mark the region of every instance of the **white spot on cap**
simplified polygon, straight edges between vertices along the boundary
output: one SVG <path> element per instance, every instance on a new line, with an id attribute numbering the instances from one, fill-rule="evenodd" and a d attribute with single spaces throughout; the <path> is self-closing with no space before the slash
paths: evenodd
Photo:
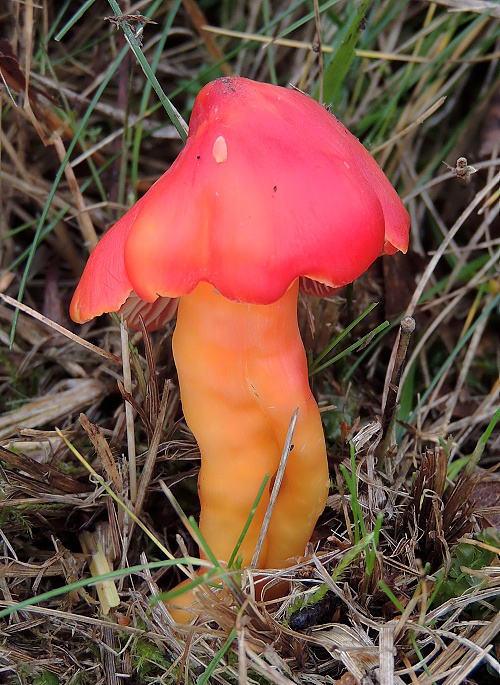
<path id="1" fill-rule="evenodd" d="M 347 169 L 350 169 L 350 165 L 346 162 L 344 160 L 344 164 Z"/>
<path id="2" fill-rule="evenodd" d="M 227 159 L 227 145 L 225 140 L 223 136 L 219 136 L 215 141 L 212 152 L 212 154 L 216 162 L 219 163 L 225 162 Z"/>

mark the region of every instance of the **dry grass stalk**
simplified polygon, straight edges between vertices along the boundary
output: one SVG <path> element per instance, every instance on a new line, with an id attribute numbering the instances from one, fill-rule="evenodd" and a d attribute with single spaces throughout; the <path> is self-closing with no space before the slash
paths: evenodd
<path id="1" fill-rule="evenodd" d="M 87 418 L 82 412 L 79 417 L 79 421 L 93 444 L 101 464 L 114 486 L 118 495 L 123 497 L 123 482 L 122 477 L 114 457 L 104 436 L 98 426 L 89 422 Z"/>
<path id="2" fill-rule="evenodd" d="M 466 533 L 471 530 L 474 524 L 474 505 L 471 497 L 478 478 L 465 475 L 459 477 L 446 499 L 446 503 L 442 503 L 447 479 L 448 458 L 443 447 L 425 451 L 411 491 L 411 503 L 404 515 L 403 526 L 412 529 L 412 537 L 419 550 L 419 556 L 430 564 L 431 571 L 440 567 L 449 556 L 449 547 L 455 543 Z"/>
<path id="3" fill-rule="evenodd" d="M 49 319 L 33 309 L 15 299 L 0 293 L 0 298 L 8 304 L 20 310 L 36 319 L 52 329 L 84 347 L 109 360 L 120 363 L 120 358 L 92 344 L 70 331 L 64 327 Z"/>
<path id="4" fill-rule="evenodd" d="M 87 209 L 72 167 L 66 162 L 64 170 L 69 186 L 74 197 L 75 205 L 78 212 L 76 216 L 85 244 L 90 253 L 99 241 Z M 66 150 L 63 142 L 60 136 L 55 132 L 52 137 L 52 141 L 54 145 L 62 165 L 66 157 Z"/>
<path id="5" fill-rule="evenodd" d="M 234 74 L 229 64 L 223 60 L 223 54 L 209 33 L 205 29 L 207 22 L 206 18 L 198 3 L 194 0 L 183 0 L 183 4 L 198 33 L 203 41 L 208 52 L 214 59 L 217 62 L 222 61 L 221 70 L 224 76 L 230 76 Z"/>
<path id="6" fill-rule="evenodd" d="M 45 425 L 54 425 L 65 419 L 69 414 L 78 412 L 82 409 L 100 401 L 107 395 L 107 386 L 97 379 L 74 379 L 62 382 L 49 393 L 43 397 L 27 403 L 18 409 L 5 413 L 0 419 L 0 438 L 10 437 L 18 428 L 25 427 L 33 428 Z"/>
<path id="7" fill-rule="evenodd" d="M 496 3 L 491 0 L 436 0 L 438 4 L 444 5 L 457 10 L 479 13 L 479 14 L 486 13 L 496 16 L 500 16 L 500 10 L 497 6 Z"/>
<path id="8" fill-rule="evenodd" d="M 125 407 L 128 463 L 129 471 L 129 499 L 132 505 L 135 504 L 137 496 L 137 475 L 135 434 L 133 408 L 130 402 L 125 401 Z M 131 398 L 132 394 L 132 387 L 129 344 L 128 333 L 125 325 L 121 321 L 120 328 L 121 347 L 122 357 L 123 381 L 124 390 Z"/>
<path id="9" fill-rule="evenodd" d="M 269 501 L 263 521 L 252 560 L 251 565 L 253 569 L 257 568 L 258 562 L 267 532 L 274 507 L 276 503 L 279 492 L 285 471 L 287 462 L 292 446 L 293 435 L 298 414 L 298 407 L 291 418 L 280 461 L 275 477 L 274 482 Z"/>

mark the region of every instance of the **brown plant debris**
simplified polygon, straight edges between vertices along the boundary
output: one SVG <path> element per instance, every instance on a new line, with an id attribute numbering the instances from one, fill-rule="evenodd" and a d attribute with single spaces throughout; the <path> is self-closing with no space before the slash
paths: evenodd
<path id="1" fill-rule="evenodd" d="M 447 477 L 448 458 L 444 448 L 436 447 L 425 452 L 422 456 L 420 465 L 416 473 L 410 494 L 411 500 L 403 518 L 403 526 L 409 528 L 416 543 L 419 557 L 429 563 L 431 572 L 437 570 L 450 555 L 450 547 L 474 527 L 474 506 L 472 495 L 478 480 L 475 476 L 460 475 L 443 502 Z"/>

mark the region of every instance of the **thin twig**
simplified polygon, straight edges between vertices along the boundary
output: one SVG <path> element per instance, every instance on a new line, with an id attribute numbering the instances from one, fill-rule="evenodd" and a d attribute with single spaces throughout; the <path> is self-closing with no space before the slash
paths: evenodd
<path id="1" fill-rule="evenodd" d="M 129 495 L 131 504 L 134 505 L 137 497 L 137 474 L 136 457 L 135 434 L 133 409 L 130 403 L 125 400 L 125 408 L 127 435 L 128 458 L 129 470 Z M 132 389 L 128 333 L 126 327 L 122 321 L 120 325 L 123 375 L 125 391 L 132 396 Z"/>
<path id="2" fill-rule="evenodd" d="M 291 419 L 278 469 L 276 475 L 268 506 L 264 518 L 259 536 L 251 563 L 251 568 L 256 568 L 273 511 L 278 495 L 290 451 L 299 409 L 297 407 Z"/>
<path id="3" fill-rule="evenodd" d="M 392 145 L 397 140 L 405 136 L 413 130 L 418 127 L 428 118 L 433 114 L 444 104 L 446 97 L 442 96 L 420 115 L 415 118 L 410 124 L 382 144 L 370 150 L 371 154 L 374 155 Z"/>
<path id="4" fill-rule="evenodd" d="M 314 0 L 315 23 L 316 31 L 316 40 L 314 46 L 315 51 L 317 47 L 318 63 L 318 94 L 319 92 L 318 100 L 321 104 L 323 101 L 323 51 L 322 47 L 321 24 L 319 5 L 319 0 Z"/>
<path id="5" fill-rule="evenodd" d="M 201 27 L 204 31 L 224 36 L 237 38 L 251 42 L 259 42 L 267 45 L 272 44 L 299 49 L 306 49 L 310 51 L 314 50 L 313 43 L 283 38 L 276 38 L 259 34 L 243 32 L 207 25 Z M 356 56 L 380 60 L 423 63 L 424 64 L 430 62 L 429 58 L 374 51 L 355 49 Z M 334 50 L 331 45 L 321 45 L 322 53 L 331 54 Z"/>
<path id="6" fill-rule="evenodd" d="M 78 209 L 78 213 L 76 217 L 84 242 L 90 253 L 99 241 L 94 227 L 86 206 L 73 170 L 70 164 L 66 163 L 64 166 L 64 172 L 73 196 L 76 208 Z M 64 163 L 67 153 L 62 140 L 58 133 L 54 133 L 52 137 L 53 143 L 61 163 Z"/>
<path id="7" fill-rule="evenodd" d="M 49 319 L 30 307 L 15 299 L 0 292 L 0 297 L 4 302 L 25 313 L 47 326 L 60 333 L 72 341 L 101 356 L 111 361 L 121 364 L 122 360 L 115 355 L 89 342 L 60 325 Z"/>
<path id="8" fill-rule="evenodd" d="M 147 491 L 149 487 L 157 457 L 158 449 L 162 435 L 167 411 L 170 383 L 168 379 L 164 386 L 161 402 L 154 430 L 154 432 L 144 465 L 139 483 L 135 509 L 136 514 L 140 515 Z"/>
<path id="9" fill-rule="evenodd" d="M 415 321 L 412 317 L 408 316 L 402 319 L 400 326 L 399 339 L 397 342 L 397 348 L 391 380 L 389 384 L 382 422 L 382 437 L 375 454 L 378 460 L 379 464 L 384 457 L 388 449 L 397 416 L 397 399 L 401 378 L 404 368 L 409 344 L 412 334 L 415 329 Z"/>

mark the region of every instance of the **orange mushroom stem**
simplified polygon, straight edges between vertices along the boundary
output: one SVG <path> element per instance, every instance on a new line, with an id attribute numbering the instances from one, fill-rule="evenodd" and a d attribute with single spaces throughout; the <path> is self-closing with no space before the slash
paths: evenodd
<path id="1" fill-rule="evenodd" d="M 230 558 L 266 474 L 274 475 L 277 470 L 291 418 L 295 409 L 299 409 L 290 455 L 259 561 L 259 568 L 283 568 L 291 558 L 303 554 L 317 519 L 325 506 L 329 481 L 324 437 L 318 407 L 309 387 L 306 358 L 297 323 L 297 280 L 277 302 L 267 305 L 235 303 L 216 292 L 212 285 L 201 282 L 192 293 L 181 298 L 173 340 L 173 352 L 179 379 L 184 416 L 200 447 L 202 462 L 199 477 L 199 494 L 201 505 L 200 529 L 216 557 L 226 561 Z M 250 565 L 269 500 L 269 491 L 262 497 L 240 549 L 244 566 Z"/>

